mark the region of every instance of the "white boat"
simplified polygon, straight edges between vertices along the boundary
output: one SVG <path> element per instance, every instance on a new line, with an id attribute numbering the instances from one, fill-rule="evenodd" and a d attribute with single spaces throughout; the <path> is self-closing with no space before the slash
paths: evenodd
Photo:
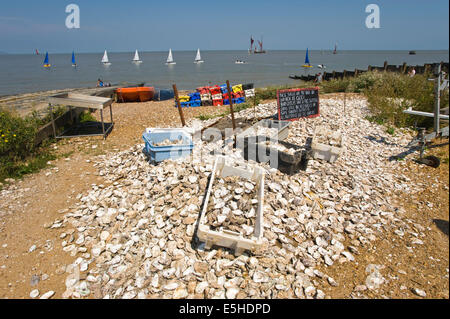
<path id="1" fill-rule="evenodd" d="M 111 63 L 109 61 L 107 51 L 105 50 L 103 57 L 101 62 L 105 65 L 111 65 Z"/>
<path id="2" fill-rule="evenodd" d="M 319 68 L 324 69 L 327 67 L 325 65 L 321 64 L 320 64 L 316 66 Z"/>
<path id="3" fill-rule="evenodd" d="M 167 57 L 166 65 L 173 65 L 177 63 L 173 60 L 172 52 L 170 48 L 169 52 L 168 59 Z"/>
<path id="4" fill-rule="evenodd" d="M 201 58 L 200 51 L 198 48 L 197 54 L 195 58 L 194 63 L 198 64 L 200 63 L 204 63 L 204 62 Z"/>
<path id="5" fill-rule="evenodd" d="M 237 60 L 236 59 L 235 64 L 246 64 L 246 62 L 245 61 Z"/>
<path id="6" fill-rule="evenodd" d="M 136 49 L 134 57 L 132 62 L 138 64 L 142 63 L 144 61 L 141 61 L 138 53 L 138 49 L 137 51 Z"/>

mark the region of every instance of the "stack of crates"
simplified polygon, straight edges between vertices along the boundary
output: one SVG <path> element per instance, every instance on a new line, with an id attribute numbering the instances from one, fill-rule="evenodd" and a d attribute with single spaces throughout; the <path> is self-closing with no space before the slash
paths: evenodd
<path id="1" fill-rule="evenodd" d="M 188 94 L 190 98 L 189 102 L 189 106 L 192 107 L 200 107 L 202 105 L 201 102 L 200 93 L 196 92 L 194 93 L 192 93 Z"/>
<path id="2" fill-rule="evenodd" d="M 210 88 L 210 93 L 212 98 L 212 102 L 214 106 L 219 106 L 224 105 L 222 93 L 221 89 L 219 86 L 215 86 Z"/>
<path id="3" fill-rule="evenodd" d="M 242 87 L 246 98 L 254 97 L 255 95 L 255 93 L 254 84 L 252 83 L 248 84 L 244 84 Z"/>
<path id="4" fill-rule="evenodd" d="M 245 95 L 243 89 L 243 85 L 241 84 L 239 84 L 232 87 L 233 93 L 233 103 L 237 104 L 244 103 L 245 101 Z"/>
<path id="5" fill-rule="evenodd" d="M 211 87 L 207 86 L 208 87 L 203 87 L 197 88 L 197 92 L 200 94 L 201 100 L 201 105 L 204 106 L 211 106 L 213 105 L 212 96 L 210 91 Z"/>
<path id="6" fill-rule="evenodd" d="M 184 96 L 179 96 L 179 100 L 181 107 L 189 107 L 190 96 L 186 96 L 188 95 Z M 178 106 L 176 102 L 175 105 L 176 108 Z"/>

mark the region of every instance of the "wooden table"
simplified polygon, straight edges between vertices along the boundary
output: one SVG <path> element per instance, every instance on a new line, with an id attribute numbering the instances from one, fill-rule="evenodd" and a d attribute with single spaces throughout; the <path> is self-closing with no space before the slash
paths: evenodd
<path id="1" fill-rule="evenodd" d="M 64 138 L 90 136 L 103 136 L 105 140 L 112 129 L 114 125 L 113 119 L 112 108 L 113 99 L 109 98 L 72 93 L 63 93 L 61 94 L 55 95 L 48 98 L 53 129 L 53 131 L 55 138 Z M 74 135 L 66 134 L 70 132 L 81 128 L 81 125 L 76 126 L 68 129 L 59 135 L 56 134 L 56 129 L 53 114 L 53 105 L 62 105 L 70 107 L 71 114 L 74 107 L 78 108 L 95 109 L 100 111 L 101 123 L 97 122 L 88 122 L 82 125 L 84 127 L 93 127 L 99 129 L 101 124 L 102 133 L 98 133 Z M 103 111 L 106 107 L 110 107 L 110 113 L 111 123 L 105 123 L 104 120 Z"/>

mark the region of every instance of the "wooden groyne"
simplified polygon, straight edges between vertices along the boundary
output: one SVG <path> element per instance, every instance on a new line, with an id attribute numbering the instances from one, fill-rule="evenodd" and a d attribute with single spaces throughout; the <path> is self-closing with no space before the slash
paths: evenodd
<path id="1" fill-rule="evenodd" d="M 348 77 L 355 77 L 367 72 L 373 71 L 388 72 L 394 72 L 403 74 L 407 74 L 413 67 L 417 74 L 424 74 L 428 72 L 432 72 L 435 67 L 440 64 L 442 70 L 448 73 L 449 71 L 449 62 L 445 62 L 435 63 L 420 65 L 407 65 L 405 62 L 401 65 L 389 65 L 387 61 L 385 61 L 383 67 L 369 65 L 367 70 L 356 69 L 352 71 L 346 70 L 339 72 L 335 71 L 329 72 L 323 71 L 323 80 L 342 79 Z M 303 76 L 291 75 L 290 78 L 305 81 L 314 81 L 317 75 L 305 75 Z"/>

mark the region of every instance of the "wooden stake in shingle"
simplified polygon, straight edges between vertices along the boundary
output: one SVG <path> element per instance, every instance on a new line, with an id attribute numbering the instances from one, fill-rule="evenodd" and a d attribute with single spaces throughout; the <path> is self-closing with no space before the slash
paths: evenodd
<path id="1" fill-rule="evenodd" d="M 179 99 L 178 91 L 176 85 L 177 84 L 173 84 L 173 86 L 175 98 L 177 105 L 180 117 L 182 124 L 183 127 L 186 126 L 186 125 L 183 112 Z"/>

